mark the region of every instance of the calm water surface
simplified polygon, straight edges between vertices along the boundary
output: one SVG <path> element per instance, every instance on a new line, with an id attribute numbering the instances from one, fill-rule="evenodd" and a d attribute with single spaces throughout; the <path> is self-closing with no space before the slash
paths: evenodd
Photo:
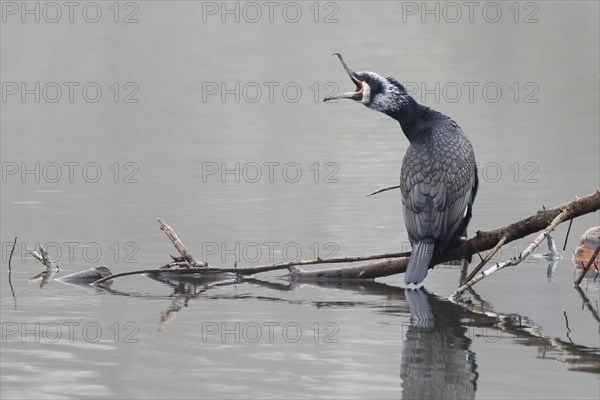
<path id="1" fill-rule="evenodd" d="M 366 198 L 366 193 L 397 182 L 407 142 L 396 121 L 352 103 L 324 104 L 319 100 L 330 93 L 354 89 L 331 52 L 340 51 L 353 68 L 395 76 L 421 101 L 453 117 L 471 137 L 480 167 L 481 184 L 470 230 L 490 230 L 599 188 L 599 7 L 597 2 L 478 3 L 470 18 L 468 7 L 427 3 L 438 15 L 425 13 L 421 2 L 383 2 L 277 3 L 271 16 L 265 4 L 143 1 L 125 3 L 99 2 L 97 7 L 80 3 L 69 22 L 69 10 L 26 3 L 41 14 L 39 23 L 21 9 L 24 3 L 3 2 L 1 32 L 2 108 L 1 131 L 2 184 L 1 199 L 1 397 L 6 398 L 433 398 L 598 398 L 600 392 L 599 283 L 586 279 L 580 292 L 573 288 L 572 250 L 582 232 L 600 222 L 597 213 L 574 220 L 562 261 L 552 268 L 538 258 L 501 272 L 477 285 L 469 306 L 447 302 L 462 273 L 460 266 L 436 266 L 420 290 L 405 290 L 401 275 L 361 283 L 295 284 L 282 279 L 283 270 L 240 281 L 156 280 L 141 275 L 119 279 L 107 290 L 30 279 L 43 270 L 25 251 L 45 242 L 62 269 L 55 277 L 105 264 L 116 272 L 162 266 L 175 251 L 155 222 L 158 215 L 172 225 L 193 254 L 215 265 L 254 265 L 284 260 L 394 252 L 409 248 L 397 190 Z M 512 258 L 531 238 L 507 245 L 496 260 Z M 8 257 L 15 235 L 18 239 L 9 282 Z M 557 242 L 562 247 L 568 226 L 556 229 Z"/>

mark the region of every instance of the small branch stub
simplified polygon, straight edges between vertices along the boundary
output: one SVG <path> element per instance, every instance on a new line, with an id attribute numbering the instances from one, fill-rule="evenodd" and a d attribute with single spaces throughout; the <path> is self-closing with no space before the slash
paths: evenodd
<path id="1" fill-rule="evenodd" d="M 27 249 L 28 253 L 38 261 L 46 266 L 47 270 L 51 271 L 55 270 L 59 270 L 59 268 L 54 262 L 51 258 L 46 249 L 41 245 L 39 247 L 39 253 L 31 249 Z"/>
<path id="2" fill-rule="evenodd" d="M 187 263 L 190 268 L 203 267 L 209 266 L 206 263 L 196 260 L 186 248 L 172 228 L 168 225 L 160 218 L 157 218 L 161 228 L 164 232 Z"/>
<path id="3" fill-rule="evenodd" d="M 397 184 L 399 185 L 395 185 L 382 188 L 372 192 L 366 195 L 366 197 L 368 197 L 377 194 L 387 191 L 397 189 L 401 187 L 401 185 Z"/>

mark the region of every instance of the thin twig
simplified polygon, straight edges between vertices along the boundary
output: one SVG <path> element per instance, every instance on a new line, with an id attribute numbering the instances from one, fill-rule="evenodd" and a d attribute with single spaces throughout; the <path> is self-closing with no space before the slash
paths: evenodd
<path id="1" fill-rule="evenodd" d="M 12 273 L 11 263 L 13 254 L 16 246 L 17 240 L 17 235 L 14 240 L 13 246 L 11 250 L 8 262 L 8 266 L 9 270 L 8 277 L 9 286 L 11 290 L 12 296 L 14 300 L 14 305 L 16 311 L 17 308 L 17 299 L 15 291 L 13 286 L 11 277 Z"/>
<path id="2" fill-rule="evenodd" d="M 476 253 L 480 259 L 480 262 L 484 262 L 484 259 L 481 255 L 479 251 L 476 251 Z"/>
<path id="3" fill-rule="evenodd" d="M 8 262 L 9 273 L 12 272 L 11 265 L 12 258 L 16 245 L 17 241 L 17 237 L 15 237 L 12 249 L 11 250 Z"/>
<path id="4" fill-rule="evenodd" d="M 598 254 L 600 251 L 600 242 L 586 265 L 578 278 L 574 283 L 578 286 L 581 282 L 596 258 Z"/>
<path id="5" fill-rule="evenodd" d="M 507 239 L 507 235 L 504 235 L 496 245 L 486 256 L 475 268 L 468 276 L 464 282 L 465 283 L 470 281 L 491 259 L 500 249 L 505 243 Z"/>
<path id="6" fill-rule="evenodd" d="M 573 222 L 573 218 L 571 218 L 569 224 L 568 229 L 566 234 L 564 243 L 563 248 L 562 250 L 565 251 L 567 243 L 571 228 Z"/>
<path id="7" fill-rule="evenodd" d="M 368 194 L 365 196 L 367 197 L 380 193 L 391 190 L 397 189 L 401 187 L 401 185 L 397 184 L 399 185 L 395 185 L 382 188 Z"/>
<path id="8" fill-rule="evenodd" d="M 504 268 L 517 265 L 529 256 L 534 249 L 538 247 L 540 243 L 544 240 L 551 231 L 569 216 L 571 210 L 567 207 L 558 215 L 534 241 L 515 258 L 499 263 L 485 271 L 482 272 L 475 276 L 469 281 L 456 290 L 449 298 L 453 300 L 469 288 L 488 276 Z"/>

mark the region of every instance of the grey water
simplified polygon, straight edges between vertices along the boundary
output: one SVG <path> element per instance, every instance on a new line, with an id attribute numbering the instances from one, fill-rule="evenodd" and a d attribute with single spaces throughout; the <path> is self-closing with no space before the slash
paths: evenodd
<path id="1" fill-rule="evenodd" d="M 464 273 L 460 265 L 440 265 L 430 272 L 421 290 L 406 290 L 401 274 L 368 282 L 294 283 L 281 278 L 286 271 L 276 271 L 241 280 L 156 279 L 142 275 L 120 278 L 104 289 L 33 278 L 44 270 L 26 251 L 44 243 L 60 268 L 53 278 L 103 265 L 115 272 L 160 267 L 177 252 L 158 227 L 157 216 L 172 226 L 194 256 L 216 266 L 247 266 L 302 259 L 365 255 L 410 250 L 397 189 L 366 198 L 365 194 L 397 182 L 408 142 L 395 121 L 351 101 L 322 104 L 324 96 L 355 89 L 332 52 L 340 52 L 353 69 L 375 71 L 403 82 L 417 100 L 454 118 L 473 141 L 480 172 L 480 186 L 469 231 L 490 230 L 593 192 L 600 186 L 599 133 L 599 3 L 590 1 L 484 2 L 394 2 L 390 1 L 262 2 L 141 1 L 125 2 L 3 2 L 0 28 L 1 104 L 1 319 L 0 394 L 2 398 L 596 398 L 600 397 L 599 280 L 585 279 L 579 291 L 573 288 L 572 252 L 582 232 L 599 224 L 598 212 L 575 219 L 563 252 L 568 223 L 560 225 L 553 235 L 564 258 L 553 266 L 535 257 L 483 280 L 461 305 L 447 301 Z M 493 261 L 512 258 L 533 240 L 534 235 L 505 246 Z M 9 274 L 8 260 L 15 236 L 17 240 Z"/>

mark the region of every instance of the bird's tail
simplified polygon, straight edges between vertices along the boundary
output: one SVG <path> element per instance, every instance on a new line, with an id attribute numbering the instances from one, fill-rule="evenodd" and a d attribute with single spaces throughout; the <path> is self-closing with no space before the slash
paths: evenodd
<path id="1" fill-rule="evenodd" d="M 422 282 L 427 275 L 428 269 L 433 255 L 435 244 L 433 241 L 420 241 L 413 245 L 412 250 L 404 280 L 407 285 L 411 283 L 418 284 Z"/>

